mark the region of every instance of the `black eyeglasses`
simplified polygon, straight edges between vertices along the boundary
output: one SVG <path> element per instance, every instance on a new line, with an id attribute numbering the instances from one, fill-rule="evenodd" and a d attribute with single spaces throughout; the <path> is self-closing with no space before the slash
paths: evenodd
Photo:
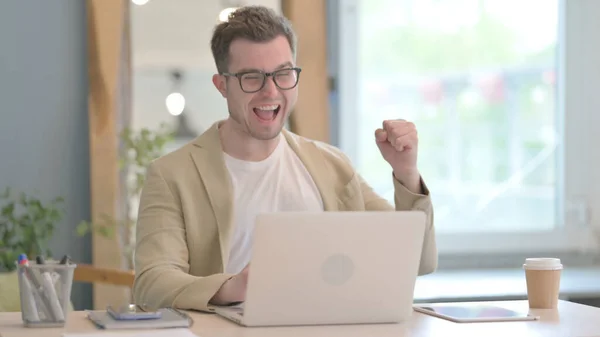
<path id="1" fill-rule="evenodd" d="M 260 91 L 265 85 L 267 77 L 271 76 L 276 86 L 283 90 L 289 90 L 294 88 L 298 83 L 301 68 L 295 67 L 290 68 L 284 68 L 271 72 L 253 71 L 249 71 L 234 73 L 222 73 L 223 76 L 237 77 L 239 81 L 242 91 L 249 93 L 254 93 Z"/>

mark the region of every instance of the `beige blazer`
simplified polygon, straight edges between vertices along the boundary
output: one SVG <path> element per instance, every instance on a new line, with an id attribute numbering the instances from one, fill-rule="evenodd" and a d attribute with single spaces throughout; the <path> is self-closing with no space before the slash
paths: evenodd
<path id="1" fill-rule="evenodd" d="M 146 181 L 141 196 L 136 233 L 134 300 L 152 307 L 172 307 L 210 311 L 209 301 L 225 281 L 232 276 L 223 273 L 229 258 L 230 242 L 233 233 L 232 218 L 232 187 L 224 161 L 218 129 L 218 122 L 189 144 L 154 161 L 148 168 Z M 355 171 L 347 157 L 338 149 L 326 144 L 304 138 L 284 130 L 283 135 L 309 171 L 321 194 L 326 211 L 395 210 L 388 202 L 376 194 Z M 390 175 L 390 182 L 394 184 L 396 210 L 423 210 L 427 215 L 427 224 L 419 275 L 433 272 L 437 265 L 437 253 L 433 223 L 433 212 L 429 192 L 423 182 L 426 195 L 413 194 Z"/>

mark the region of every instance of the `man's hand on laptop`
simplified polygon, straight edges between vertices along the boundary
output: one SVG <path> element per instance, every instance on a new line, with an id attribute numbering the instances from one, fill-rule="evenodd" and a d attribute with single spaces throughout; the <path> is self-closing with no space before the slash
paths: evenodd
<path id="1" fill-rule="evenodd" d="M 249 265 L 247 265 L 242 271 L 226 281 L 221 287 L 211 300 L 211 303 L 217 305 L 227 305 L 233 303 L 239 302 L 243 302 L 245 299 L 248 277 Z"/>

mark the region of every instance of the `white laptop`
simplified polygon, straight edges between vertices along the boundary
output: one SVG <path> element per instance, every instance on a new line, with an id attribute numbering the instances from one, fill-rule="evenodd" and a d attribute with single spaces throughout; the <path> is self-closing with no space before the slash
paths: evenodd
<path id="1" fill-rule="evenodd" d="M 407 321 L 413 312 L 413 295 L 420 261 L 425 229 L 425 214 L 419 211 L 385 212 L 293 212 L 262 214 L 257 217 L 254 234 L 253 249 L 245 302 L 240 306 L 215 307 L 216 313 L 243 326 L 273 326 L 377 323 L 395 323 Z"/>

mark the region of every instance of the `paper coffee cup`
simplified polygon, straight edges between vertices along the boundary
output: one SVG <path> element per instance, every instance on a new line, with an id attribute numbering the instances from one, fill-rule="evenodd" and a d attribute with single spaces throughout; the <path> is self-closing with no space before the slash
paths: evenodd
<path id="1" fill-rule="evenodd" d="M 563 267 L 559 258 L 527 258 L 523 266 L 526 276 L 527 292 L 528 300 L 530 308 L 545 309 L 556 309 L 559 295 L 561 274 Z"/>

